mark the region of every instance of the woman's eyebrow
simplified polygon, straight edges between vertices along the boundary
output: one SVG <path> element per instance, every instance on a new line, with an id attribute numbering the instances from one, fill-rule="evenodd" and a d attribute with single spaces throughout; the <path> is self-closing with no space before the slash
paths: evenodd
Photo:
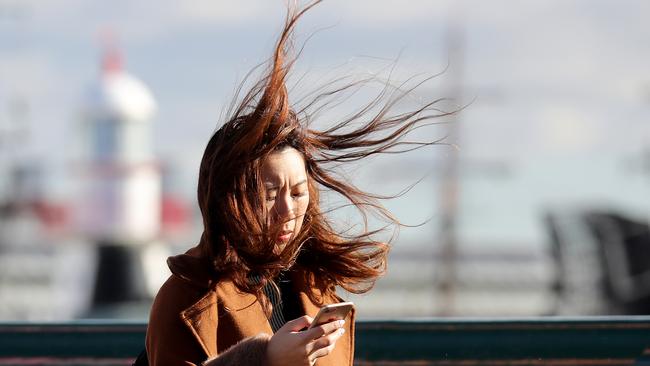
<path id="1" fill-rule="evenodd" d="M 268 190 L 274 189 L 278 189 L 279 188 L 279 184 L 276 180 L 272 179 L 268 179 L 263 181 L 264 188 Z"/>
<path id="2" fill-rule="evenodd" d="M 292 187 L 296 187 L 301 185 L 307 183 L 307 179 L 304 179 L 300 181 L 292 186 Z"/>
<path id="3" fill-rule="evenodd" d="M 266 190 L 277 190 L 281 187 L 279 185 L 275 185 L 275 183 L 271 182 L 266 182 L 264 183 Z M 307 183 L 307 179 L 303 179 L 292 186 L 292 188 L 295 188 L 296 187 Z"/>

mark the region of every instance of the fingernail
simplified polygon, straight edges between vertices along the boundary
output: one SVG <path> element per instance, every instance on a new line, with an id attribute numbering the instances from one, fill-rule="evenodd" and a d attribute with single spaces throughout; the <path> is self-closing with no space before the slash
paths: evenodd
<path id="1" fill-rule="evenodd" d="M 344 328 L 340 328 L 340 330 L 339 328 L 340 334 L 344 334 L 345 333 L 345 329 Z"/>
<path id="2" fill-rule="evenodd" d="M 343 326 L 345 324 L 345 320 L 339 320 L 339 326 Z"/>

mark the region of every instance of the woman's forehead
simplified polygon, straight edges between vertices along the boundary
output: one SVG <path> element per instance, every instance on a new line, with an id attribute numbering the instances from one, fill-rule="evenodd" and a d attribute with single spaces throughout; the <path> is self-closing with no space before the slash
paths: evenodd
<path id="1" fill-rule="evenodd" d="M 262 178 L 265 184 L 270 183 L 279 183 L 288 180 L 293 184 L 297 184 L 301 181 L 306 180 L 307 174 L 306 172 L 304 159 L 301 153 L 295 149 L 290 147 L 289 147 L 276 151 L 267 156 L 261 167 L 261 172 Z"/>

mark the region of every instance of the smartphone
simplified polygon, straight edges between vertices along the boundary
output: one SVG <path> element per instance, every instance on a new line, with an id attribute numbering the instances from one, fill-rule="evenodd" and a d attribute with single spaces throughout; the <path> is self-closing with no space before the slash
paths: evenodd
<path id="1" fill-rule="evenodd" d="M 309 328 L 310 328 L 330 322 L 334 320 L 340 320 L 344 319 L 350 311 L 354 308 L 354 304 L 351 302 L 342 302 L 340 303 L 330 304 L 322 307 L 314 318 L 314 319 Z"/>

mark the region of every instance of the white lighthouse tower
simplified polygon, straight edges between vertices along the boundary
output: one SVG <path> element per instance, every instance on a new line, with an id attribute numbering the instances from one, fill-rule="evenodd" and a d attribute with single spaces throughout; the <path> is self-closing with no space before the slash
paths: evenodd
<path id="1" fill-rule="evenodd" d="M 152 132 L 151 119 L 157 106 L 151 93 L 143 83 L 123 70 L 121 56 L 115 48 L 109 48 L 104 56 L 101 77 L 89 91 L 86 105 L 85 118 L 88 124 L 87 131 L 91 183 L 85 216 L 87 233 L 99 240 L 133 244 L 148 242 L 156 238 L 160 230 L 161 200 L 161 179 L 159 167 L 154 159 L 151 140 Z"/>
<path id="2" fill-rule="evenodd" d="M 142 82 L 124 70 L 121 56 L 115 47 L 107 47 L 103 58 L 101 75 L 90 88 L 86 97 L 84 112 L 87 190 L 83 201 L 81 222 L 84 233 L 98 246 L 97 272 L 91 314 L 103 316 L 112 310 L 105 310 L 122 304 L 147 300 L 150 295 L 147 290 L 148 279 L 143 267 L 143 254 L 158 237 L 160 232 L 162 197 L 161 189 L 162 183 L 159 165 L 153 156 L 151 119 L 157 106 L 150 91 Z"/>

